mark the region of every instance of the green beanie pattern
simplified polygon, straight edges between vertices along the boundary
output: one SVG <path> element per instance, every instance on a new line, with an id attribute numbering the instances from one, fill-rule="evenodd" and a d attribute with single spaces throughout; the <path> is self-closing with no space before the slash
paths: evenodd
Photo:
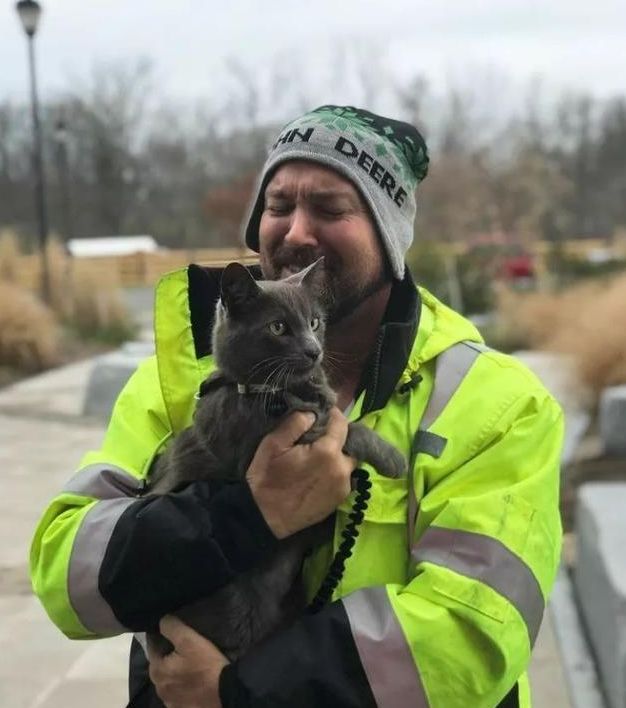
<path id="1" fill-rule="evenodd" d="M 415 187 L 427 175 L 429 159 L 425 141 L 417 129 L 408 123 L 383 117 L 359 108 L 325 105 L 296 119 L 284 127 L 271 149 L 261 172 L 245 227 L 245 242 L 252 250 L 259 251 L 259 224 L 264 205 L 265 188 L 279 164 L 294 160 L 308 160 L 328 166 L 351 181 L 365 200 L 375 221 L 395 277 L 402 280 L 404 272 L 404 257 L 413 239 L 414 221 L 416 212 Z"/>

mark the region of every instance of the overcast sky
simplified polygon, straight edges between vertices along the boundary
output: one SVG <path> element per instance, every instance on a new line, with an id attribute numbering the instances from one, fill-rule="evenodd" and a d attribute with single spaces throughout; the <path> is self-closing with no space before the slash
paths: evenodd
<path id="1" fill-rule="evenodd" d="M 306 74 L 308 83 L 317 81 L 316 90 L 323 100 L 355 102 L 349 82 L 338 81 L 338 46 L 355 47 L 361 62 L 385 77 L 396 76 L 401 81 L 420 72 L 428 77 L 431 86 L 442 86 L 451 76 L 458 82 L 470 81 L 473 75 L 492 73 L 501 84 L 520 85 L 539 75 L 550 89 L 586 90 L 599 97 L 626 93 L 626 3 L 621 0 L 436 0 L 318 0 L 311 2 L 288 0 L 43 0 L 44 13 L 37 38 L 40 90 L 50 96 L 87 74 L 94 62 L 122 61 L 144 56 L 153 61 L 158 92 L 173 98 L 210 98 L 219 94 L 227 71 L 226 59 L 233 57 L 249 68 Z M 12 2 L 0 0 L 0 98 L 22 99 L 28 96 L 25 40 Z"/>

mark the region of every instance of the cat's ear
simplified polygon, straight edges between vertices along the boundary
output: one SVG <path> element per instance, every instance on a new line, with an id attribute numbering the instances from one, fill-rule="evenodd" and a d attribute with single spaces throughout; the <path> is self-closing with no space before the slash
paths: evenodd
<path id="1" fill-rule="evenodd" d="M 261 292 L 260 288 L 248 270 L 242 265 L 236 262 L 227 265 L 222 274 L 221 283 L 221 299 L 228 313 L 232 315 L 236 315 L 248 306 L 258 297 Z"/>
<path id="2" fill-rule="evenodd" d="M 292 275 L 285 279 L 285 282 L 289 282 L 298 285 L 303 285 L 316 291 L 323 276 L 323 264 L 324 258 L 323 256 L 302 270 Z"/>

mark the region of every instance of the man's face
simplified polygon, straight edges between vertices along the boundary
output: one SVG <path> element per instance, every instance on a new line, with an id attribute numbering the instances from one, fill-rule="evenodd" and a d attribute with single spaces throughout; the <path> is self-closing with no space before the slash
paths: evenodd
<path id="1" fill-rule="evenodd" d="M 336 322 L 352 312 L 362 302 L 389 282 L 383 253 L 374 223 L 362 198 L 351 182 L 333 170 L 311 162 L 293 161 L 279 167 L 266 187 L 264 206 L 259 229 L 260 259 L 264 278 L 272 280 L 286 277 L 324 256 L 324 282 L 320 293 L 327 308 L 330 323 Z"/>

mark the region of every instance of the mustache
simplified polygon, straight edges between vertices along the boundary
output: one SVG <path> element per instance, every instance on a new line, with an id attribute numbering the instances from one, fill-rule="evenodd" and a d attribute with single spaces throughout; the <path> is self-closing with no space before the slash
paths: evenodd
<path id="1" fill-rule="evenodd" d="M 333 258 L 324 253 L 320 249 L 310 246 L 294 246 L 282 244 L 277 247 L 270 255 L 270 263 L 274 271 L 278 273 L 282 268 L 292 266 L 302 269 L 310 265 L 316 261 L 322 256 L 324 256 L 324 270 L 329 271 L 334 270 Z"/>

